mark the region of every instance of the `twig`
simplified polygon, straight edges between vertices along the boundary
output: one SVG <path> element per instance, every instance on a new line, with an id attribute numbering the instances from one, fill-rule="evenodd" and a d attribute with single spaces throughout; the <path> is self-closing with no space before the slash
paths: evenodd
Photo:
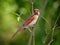
<path id="1" fill-rule="evenodd" d="M 32 33 L 33 33 L 32 37 L 33 43 L 33 45 L 35 45 L 35 30 L 33 29 Z"/>
<path id="2" fill-rule="evenodd" d="M 31 43 L 32 37 L 32 33 L 31 31 L 30 37 L 28 43 L 28 45 L 32 44 Z"/>
<path id="3" fill-rule="evenodd" d="M 32 1 L 32 15 L 33 13 L 33 5 L 34 3 Z"/>
<path id="4" fill-rule="evenodd" d="M 49 26 L 51 28 L 50 24 L 46 18 L 42 16 L 40 17 L 45 20 L 45 21 Z"/>
<path id="5" fill-rule="evenodd" d="M 35 45 L 35 36 L 34 32 L 35 32 L 32 28 L 32 31 L 30 35 L 29 42 L 28 40 L 28 45 L 31 45 L 32 40 L 33 41 L 33 45 Z"/>
<path id="6" fill-rule="evenodd" d="M 30 0 L 31 6 L 32 12 L 31 10 L 32 13 L 30 14 L 33 14 L 33 8 L 34 10 L 33 6 L 35 2 L 35 0 Z"/>
<path id="7" fill-rule="evenodd" d="M 50 45 L 54 40 L 53 38 L 54 34 L 54 30 L 56 26 L 56 24 L 52 29 L 52 34 L 50 42 L 47 44 Z"/>
<path id="8" fill-rule="evenodd" d="M 60 12 L 58 16 L 52 29 L 52 33 L 51 40 L 48 44 L 49 45 L 54 41 L 53 39 L 54 35 L 54 31 L 56 26 L 56 24 L 59 18 L 60 14 Z"/>
<path id="9" fill-rule="evenodd" d="M 53 37 L 54 33 L 54 31 L 57 25 L 56 24 L 58 19 L 60 15 L 57 17 L 57 18 L 53 27 L 46 36 L 43 42 L 45 44 L 48 36 L 52 30 L 52 36 L 50 42 L 47 44 L 49 45 L 54 41 Z"/>

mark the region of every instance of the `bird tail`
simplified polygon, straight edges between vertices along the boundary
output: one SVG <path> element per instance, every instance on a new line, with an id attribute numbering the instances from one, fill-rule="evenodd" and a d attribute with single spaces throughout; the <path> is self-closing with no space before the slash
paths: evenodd
<path id="1" fill-rule="evenodd" d="M 13 34 L 12 39 L 14 38 L 19 31 L 23 30 L 23 26 L 21 27 Z"/>

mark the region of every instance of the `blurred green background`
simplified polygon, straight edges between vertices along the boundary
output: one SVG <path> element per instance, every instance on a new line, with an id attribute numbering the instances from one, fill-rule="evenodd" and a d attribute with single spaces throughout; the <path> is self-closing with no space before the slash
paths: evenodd
<path id="1" fill-rule="evenodd" d="M 26 30 L 22 31 L 18 34 L 16 36 L 14 40 L 11 40 L 12 35 L 14 34 L 19 27 L 20 26 L 26 21 L 24 20 L 27 20 L 31 15 L 32 8 L 31 5 L 32 7 L 31 2 L 33 1 L 29 0 L 0 0 L 0 45 L 27 45 L 28 43 L 29 38 L 30 36 L 30 32 Z M 35 45 L 49 45 L 48 44 L 51 39 L 52 35 L 52 28 L 56 25 L 57 25 L 55 28 L 53 37 L 54 39 L 52 43 L 50 44 L 53 45 L 60 45 L 60 15 L 59 17 L 60 13 L 60 0 L 33 0 L 34 4 L 33 6 L 34 8 L 38 8 L 41 12 L 41 16 L 45 18 L 44 19 L 40 17 L 40 18 L 37 23 L 38 23 L 35 29 Z M 47 34 L 48 34 L 48 35 L 44 44 L 43 44 L 44 38 L 45 38 Z M 47 3 L 45 6 L 44 4 L 47 2 Z M 58 20 L 56 19 L 58 18 Z M 56 24 L 54 23 L 56 22 Z M 57 23 L 56 21 L 57 20 Z"/>

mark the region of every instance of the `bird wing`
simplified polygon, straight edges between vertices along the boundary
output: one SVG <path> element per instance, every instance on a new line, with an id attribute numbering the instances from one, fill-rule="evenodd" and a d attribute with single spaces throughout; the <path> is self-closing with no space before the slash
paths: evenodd
<path id="1" fill-rule="evenodd" d="M 34 19 L 34 15 L 30 17 L 24 24 L 24 26 L 26 26 L 30 24 Z"/>

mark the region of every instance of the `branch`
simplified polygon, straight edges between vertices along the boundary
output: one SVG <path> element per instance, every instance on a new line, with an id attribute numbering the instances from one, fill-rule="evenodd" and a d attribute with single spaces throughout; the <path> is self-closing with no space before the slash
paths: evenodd
<path id="1" fill-rule="evenodd" d="M 32 36 L 32 32 L 31 31 L 30 37 L 28 43 L 28 45 L 31 45 Z"/>
<path id="2" fill-rule="evenodd" d="M 35 45 L 35 36 L 34 32 L 35 32 L 32 28 L 32 31 L 30 35 L 29 42 L 28 40 L 28 45 L 31 45 L 32 40 L 33 41 L 33 45 Z"/>
<path id="3" fill-rule="evenodd" d="M 42 16 L 40 17 L 45 20 L 45 21 L 49 26 L 51 28 L 50 24 L 46 18 Z"/>
<path id="4" fill-rule="evenodd" d="M 35 45 L 35 30 L 33 29 L 32 33 L 33 33 L 32 37 L 33 43 L 33 45 Z"/>
<path id="5" fill-rule="evenodd" d="M 50 42 L 47 44 L 50 45 L 54 40 L 53 39 L 54 35 L 54 31 L 56 27 L 56 24 L 59 18 L 60 14 L 60 12 L 58 16 L 52 29 L 52 36 Z"/>

